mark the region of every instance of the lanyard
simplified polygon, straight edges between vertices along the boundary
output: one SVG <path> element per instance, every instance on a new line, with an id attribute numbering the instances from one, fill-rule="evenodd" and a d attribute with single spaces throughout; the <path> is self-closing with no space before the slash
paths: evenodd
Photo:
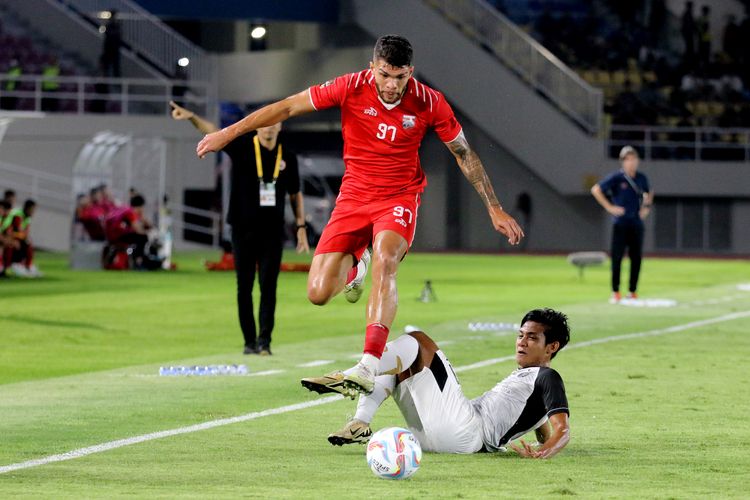
<path id="1" fill-rule="evenodd" d="M 623 170 L 622 172 L 625 179 L 638 196 L 639 200 L 639 205 L 640 207 L 643 203 L 644 192 L 642 190 L 627 173 Z"/>
<path id="2" fill-rule="evenodd" d="M 259 140 L 257 135 L 253 137 L 255 153 L 257 173 L 260 182 L 263 182 L 263 168 L 261 156 Z M 282 148 L 281 144 L 278 144 L 278 149 L 273 176 L 273 182 L 275 183 L 278 178 L 280 170 L 280 166 L 282 157 Z"/>

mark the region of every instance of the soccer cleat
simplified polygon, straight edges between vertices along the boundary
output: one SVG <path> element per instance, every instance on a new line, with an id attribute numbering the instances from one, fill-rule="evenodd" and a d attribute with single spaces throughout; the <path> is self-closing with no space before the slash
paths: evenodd
<path id="1" fill-rule="evenodd" d="M 243 352 L 244 355 L 258 354 L 258 350 L 256 346 L 254 345 L 245 345 Z"/>
<path id="2" fill-rule="evenodd" d="M 633 299 L 638 299 L 638 296 L 636 292 L 631 292 L 625 297 L 628 299 L 635 300 Z"/>
<path id="3" fill-rule="evenodd" d="M 372 432 L 369 424 L 356 419 L 354 419 L 349 422 L 340 430 L 329 435 L 327 440 L 333 445 L 338 446 L 342 446 L 346 444 L 361 443 L 367 443 L 372 435 Z"/>
<path id="4" fill-rule="evenodd" d="M 349 375 L 344 375 L 343 382 L 344 386 L 350 390 L 365 394 L 371 394 L 374 389 L 375 378 L 373 373 L 368 367 L 361 363 L 357 363 L 357 364 Z"/>
<path id="5" fill-rule="evenodd" d="M 347 302 L 354 303 L 358 301 L 363 293 L 364 286 L 364 282 L 371 259 L 371 252 L 366 248 L 357 265 L 357 274 L 350 282 L 345 285 L 344 292 Z"/>
<path id="6" fill-rule="evenodd" d="M 621 296 L 620 292 L 613 292 L 613 293 L 609 301 L 610 304 L 616 304 L 620 302 L 622 297 Z"/>
<path id="7" fill-rule="evenodd" d="M 333 393 L 339 393 L 354 400 L 357 395 L 357 391 L 349 388 L 344 384 L 345 376 L 343 372 L 337 371 L 319 377 L 301 378 L 301 384 L 309 390 L 320 394 Z"/>

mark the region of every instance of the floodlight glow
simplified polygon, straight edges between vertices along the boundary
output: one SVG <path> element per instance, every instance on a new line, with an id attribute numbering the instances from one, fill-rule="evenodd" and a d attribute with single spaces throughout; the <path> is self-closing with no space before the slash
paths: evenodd
<path id="1" fill-rule="evenodd" d="M 110 11 L 102 11 L 98 13 L 98 17 L 101 19 L 108 20 L 106 19 L 111 19 L 112 16 L 112 12 Z"/>
<path id="2" fill-rule="evenodd" d="M 177 62 L 180 67 L 186 67 L 188 66 L 190 62 L 188 58 L 187 57 L 183 57 L 179 59 L 178 60 Z"/>
<path id="3" fill-rule="evenodd" d="M 255 26 L 251 31 L 250 36 L 254 39 L 260 39 L 264 37 L 266 35 L 267 31 L 265 27 L 263 26 Z"/>

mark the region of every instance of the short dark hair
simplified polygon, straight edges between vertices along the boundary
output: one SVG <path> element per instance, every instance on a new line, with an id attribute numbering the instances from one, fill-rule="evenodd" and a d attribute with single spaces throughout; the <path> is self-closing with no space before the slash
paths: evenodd
<path id="1" fill-rule="evenodd" d="M 382 59 L 388 64 L 394 67 L 402 67 L 411 66 L 413 51 L 410 42 L 405 38 L 399 35 L 383 35 L 376 42 L 373 53 L 373 62 Z"/>
<path id="2" fill-rule="evenodd" d="M 130 203 L 131 207 L 141 207 L 145 205 L 145 199 L 140 195 L 135 195 L 130 199 Z"/>
<path id="3" fill-rule="evenodd" d="M 29 208 L 32 208 L 36 206 L 38 204 L 32 199 L 29 199 L 25 200 L 23 207 L 24 212 L 27 212 Z"/>
<path id="4" fill-rule="evenodd" d="M 11 189 L 8 189 L 4 191 L 4 198 L 2 199 L 6 200 L 11 197 L 15 197 L 16 196 L 16 192 L 15 191 Z"/>
<path id="5" fill-rule="evenodd" d="M 4 209 L 5 210 L 9 210 L 12 208 L 10 203 L 6 200 L 0 200 L 0 208 Z"/>
<path id="6" fill-rule="evenodd" d="M 549 308 L 530 310 L 524 317 L 521 322 L 521 326 L 528 321 L 533 321 L 545 325 L 545 346 L 553 342 L 558 341 L 560 346 L 556 352 L 551 355 L 552 359 L 562 349 L 566 346 L 570 338 L 570 333 L 567 316 L 563 313 L 554 310 Z"/>

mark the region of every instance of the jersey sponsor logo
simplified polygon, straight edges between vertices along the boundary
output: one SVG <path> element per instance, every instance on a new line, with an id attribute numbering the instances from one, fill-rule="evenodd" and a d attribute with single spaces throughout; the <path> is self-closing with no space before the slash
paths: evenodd
<path id="1" fill-rule="evenodd" d="M 407 129 L 412 128 L 415 126 L 416 116 L 410 115 L 403 115 L 402 121 L 402 125 L 404 129 Z"/>
<path id="2" fill-rule="evenodd" d="M 403 218 L 398 218 L 394 220 L 396 221 L 395 222 L 403 226 L 403 227 L 407 227 L 407 223 L 405 222 Z"/>
<path id="3" fill-rule="evenodd" d="M 623 190 L 627 189 L 628 185 L 626 182 L 622 182 L 620 185 L 622 190 Z"/>
<path id="4" fill-rule="evenodd" d="M 379 115 L 378 114 L 377 110 L 373 107 L 372 106 L 364 110 L 364 114 L 375 117 Z"/>
<path id="5" fill-rule="evenodd" d="M 319 88 L 323 89 L 324 88 L 333 84 L 334 82 L 334 80 L 329 80 L 319 86 Z"/>

